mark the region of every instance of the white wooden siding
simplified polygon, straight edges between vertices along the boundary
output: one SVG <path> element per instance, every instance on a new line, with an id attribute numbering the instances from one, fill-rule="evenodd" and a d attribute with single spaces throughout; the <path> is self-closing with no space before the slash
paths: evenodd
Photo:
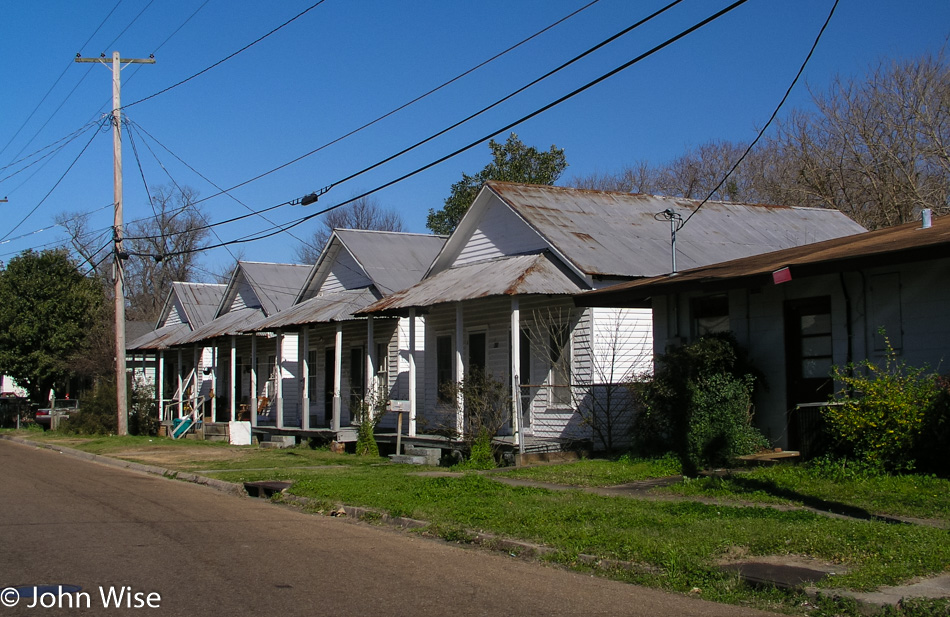
<path id="1" fill-rule="evenodd" d="M 188 323 L 182 306 L 178 298 L 176 297 L 171 308 L 170 308 L 169 313 L 162 325 L 163 326 L 179 324 L 184 323 Z"/>
<path id="2" fill-rule="evenodd" d="M 453 265 L 462 265 L 499 257 L 530 252 L 547 248 L 548 244 L 532 229 L 528 226 L 504 204 L 495 198 L 483 215 L 479 225 L 460 252 Z"/>
<path id="3" fill-rule="evenodd" d="M 350 289 L 356 289 L 369 286 L 372 282 L 348 251 L 340 250 L 332 264 L 326 279 L 320 287 L 320 295 L 333 293 Z"/>

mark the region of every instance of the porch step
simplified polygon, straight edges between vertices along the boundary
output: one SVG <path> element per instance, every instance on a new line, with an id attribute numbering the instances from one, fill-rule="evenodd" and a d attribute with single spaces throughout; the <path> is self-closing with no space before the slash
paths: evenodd
<path id="1" fill-rule="evenodd" d="M 405 455 L 412 457 L 420 457 L 424 459 L 424 464 L 432 466 L 439 466 L 442 453 L 441 448 L 409 447 L 405 447 Z"/>
<path id="2" fill-rule="evenodd" d="M 426 456 L 401 455 L 397 454 L 389 455 L 391 462 L 399 464 L 424 465 L 428 464 Z"/>
<path id="3" fill-rule="evenodd" d="M 206 423 L 204 426 L 204 436 L 206 441 L 219 442 L 229 442 L 229 428 L 228 424 L 222 423 Z"/>
<path id="4" fill-rule="evenodd" d="M 259 446 L 262 448 L 293 448 L 296 444 L 295 437 L 291 435 L 285 436 L 271 434 L 263 436 Z"/>

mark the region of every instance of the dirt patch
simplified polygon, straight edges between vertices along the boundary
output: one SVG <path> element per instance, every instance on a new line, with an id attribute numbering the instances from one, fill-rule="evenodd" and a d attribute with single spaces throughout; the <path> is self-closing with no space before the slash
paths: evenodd
<path id="1" fill-rule="evenodd" d="M 108 456 L 125 460 L 131 460 L 151 465 L 175 467 L 185 464 L 194 465 L 204 462 L 233 461 L 242 460 L 245 456 L 243 451 L 224 448 L 194 447 L 177 447 L 153 446 L 133 450 L 110 452 Z"/>

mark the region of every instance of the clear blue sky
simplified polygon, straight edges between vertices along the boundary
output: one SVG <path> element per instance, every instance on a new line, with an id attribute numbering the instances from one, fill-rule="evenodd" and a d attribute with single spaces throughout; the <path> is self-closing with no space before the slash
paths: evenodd
<path id="1" fill-rule="evenodd" d="M 240 54 L 187 83 L 126 110 L 128 118 L 196 170 L 221 187 L 231 187 L 300 156 L 397 107 L 580 8 L 590 0 L 327 0 L 306 15 Z M 130 66 L 123 71 L 123 104 L 147 97 L 215 63 L 293 17 L 317 0 L 262 2 L 219 0 L 108 0 L 20 2 L 4 0 L 0 50 L 5 59 L 0 104 L 0 198 L 2 237 L 39 203 L 37 211 L 12 234 L 0 248 L 0 259 L 63 240 L 63 230 L 51 223 L 58 212 L 94 211 L 93 229 L 107 228 L 112 221 L 112 135 L 87 131 L 49 157 L 8 165 L 73 133 L 111 107 L 110 73 L 102 66 L 71 62 L 78 51 L 88 57 L 119 50 L 123 57 L 156 57 L 155 66 Z M 751 0 L 728 15 L 576 97 L 513 129 L 527 145 L 564 148 L 570 165 L 564 177 L 611 171 L 639 160 L 661 163 L 709 139 L 750 140 L 769 116 L 795 74 L 834 0 Z M 500 59 L 388 119 L 296 163 L 233 191 L 232 195 L 253 209 L 266 208 L 322 188 L 390 155 L 482 108 L 667 3 L 662 1 L 601 0 L 579 14 Z M 311 207 L 282 207 L 266 215 L 275 223 L 287 222 L 381 185 L 492 132 L 618 66 L 729 4 L 726 0 L 685 0 L 670 12 L 478 118 L 396 160 L 334 188 Z M 809 105 L 808 88 L 823 91 L 835 75 L 860 76 L 880 60 L 910 58 L 945 47 L 950 28 L 950 1 L 843 0 L 785 111 Z M 375 194 L 383 206 L 399 210 L 410 231 L 424 232 L 428 208 L 438 208 L 462 172 L 476 172 L 489 161 L 485 144 Z M 149 139 L 135 143 L 149 187 L 176 182 L 209 196 L 219 191 Z M 150 214 L 144 185 L 129 141 L 124 141 L 126 222 Z M 233 247 L 254 261 L 291 261 L 297 240 L 287 234 Z M 236 200 L 220 195 L 201 204 L 212 222 L 248 212 Z M 215 228 L 225 242 L 270 227 L 272 223 L 255 218 Z M 224 248 L 202 256 L 202 268 L 219 271 L 234 259 Z M 318 223 L 315 219 L 292 230 L 297 237 L 309 237 Z"/>

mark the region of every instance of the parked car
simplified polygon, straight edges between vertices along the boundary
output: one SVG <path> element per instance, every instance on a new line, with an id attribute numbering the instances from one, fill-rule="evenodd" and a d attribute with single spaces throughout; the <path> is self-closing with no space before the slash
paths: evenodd
<path id="1" fill-rule="evenodd" d="M 52 407 L 38 409 L 35 416 L 35 421 L 46 430 L 54 428 L 58 425 L 58 418 L 63 418 L 76 413 L 79 411 L 79 399 L 55 399 Z"/>

